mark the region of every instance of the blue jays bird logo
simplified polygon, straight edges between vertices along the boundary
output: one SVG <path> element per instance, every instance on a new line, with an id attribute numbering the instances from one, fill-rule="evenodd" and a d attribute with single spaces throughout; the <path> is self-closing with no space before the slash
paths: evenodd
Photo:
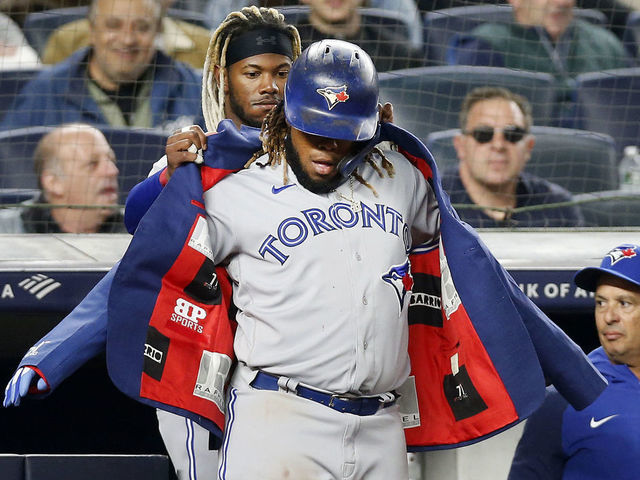
<path id="1" fill-rule="evenodd" d="M 622 259 L 635 257 L 637 254 L 633 247 L 629 247 L 627 248 L 616 248 L 610 251 L 607 255 L 611 261 L 611 265 L 613 265 Z"/>
<path id="2" fill-rule="evenodd" d="M 342 103 L 346 102 L 350 98 L 346 91 L 348 86 L 343 85 L 342 86 L 332 87 L 318 88 L 316 91 L 326 99 L 328 106 L 329 110 L 332 110 L 338 103 Z"/>
<path id="3" fill-rule="evenodd" d="M 404 306 L 404 301 L 407 293 L 413 290 L 413 278 L 410 271 L 410 262 L 407 260 L 404 264 L 391 267 L 388 272 L 382 275 L 381 279 L 393 287 L 396 293 L 399 303 L 401 312 Z"/>

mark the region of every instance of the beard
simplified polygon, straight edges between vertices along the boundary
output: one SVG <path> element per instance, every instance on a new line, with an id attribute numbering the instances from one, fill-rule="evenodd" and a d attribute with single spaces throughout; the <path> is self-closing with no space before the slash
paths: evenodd
<path id="1" fill-rule="evenodd" d="M 229 84 L 229 107 L 241 121 L 245 125 L 256 128 L 261 128 L 263 119 L 256 119 L 249 116 L 249 115 L 240 102 L 235 94 L 230 81 Z"/>
<path id="2" fill-rule="evenodd" d="M 306 189 L 316 194 L 325 194 L 334 190 L 346 180 L 340 173 L 329 179 L 325 180 L 314 180 L 304 171 L 298 154 L 294 147 L 289 135 L 287 135 L 284 140 L 285 152 L 285 156 L 287 161 L 294 173 L 299 183 Z"/>

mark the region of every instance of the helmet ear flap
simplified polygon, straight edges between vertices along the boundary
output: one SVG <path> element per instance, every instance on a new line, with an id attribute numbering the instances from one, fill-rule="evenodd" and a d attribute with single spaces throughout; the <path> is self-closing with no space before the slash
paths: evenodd
<path id="1" fill-rule="evenodd" d="M 379 123 L 373 137 L 369 140 L 354 154 L 346 157 L 341 160 L 338 166 L 339 171 L 344 178 L 348 178 L 357 167 L 359 165 L 364 162 L 366 157 L 374 148 L 379 142 L 380 144 L 381 130 Z"/>
<path id="2" fill-rule="evenodd" d="M 331 138 L 354 141 L 366 141 L 373 138 L 377 130 L 379 118 L 378 101 L 379 92 L 377 71 L 369 55 L 357 45 L 339 40 L 330 39 L 316 42 L 309 46 L 292 65 L 285 89 L 285 115 L 288 122 L 292 127 L 307 133 Z"/>

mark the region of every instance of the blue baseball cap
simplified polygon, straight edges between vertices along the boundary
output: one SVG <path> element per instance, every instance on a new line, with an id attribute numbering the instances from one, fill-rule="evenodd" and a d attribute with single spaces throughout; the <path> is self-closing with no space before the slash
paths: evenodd
<path id="1" fill-rule="evenodd" d="M 602 260 L 600 267 L 586 267 L 577 272 L 574 277 L 574 283 L 579 287 L 588 291 L 595 291 L 599 277 L 604 273 L 612 275 L 625 280 L 635 285 L 640 287 L 640 245 L 630 244 L 622 244 L 609 251 Z"/>

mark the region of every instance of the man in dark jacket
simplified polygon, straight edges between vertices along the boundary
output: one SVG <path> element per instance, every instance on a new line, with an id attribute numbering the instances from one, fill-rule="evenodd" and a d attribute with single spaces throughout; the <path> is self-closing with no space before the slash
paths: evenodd
<path id="1" fill-rule="evenodd" d="M 26 205 L 22 208 L 0 210 L 0 233 L 121 233 L 125 231 L 122 213 L 118 207 L 118 170 L 114 152 L 102 132 L 90 125 L 77 123 L 63 125 L 50 131 L 39 142 L 34 153 L 34 165 L 41 191 L 35 202 L 39 207 Z M 61 205 L 87 205 L 91 208 L 69 208 Z M 94 208 L 101 205 L 105 208 Z"/>
<path id="2" fill-rule="evenodd" d="M 172 60 L 156 48 L 156 38 L 160 30 L 162 14 L 161 7 L 155 0 L 93 0 L 88 16 L 91 26 L 91 47 L 79 51 L 63 62 L 44 70 L 25 86 L 0 124 L 1 130 L 40 125 L 57 125 L 72 122 L 80 122 L 98 125 L 125 126 L 160 129 L 170 132 L 183 125 L 192 123 L 203 124 L 201 109 L 201 75 L 188 66 Z"/>
<path id="3" fill-rule="evenodd" d="M 407 33 L 391 26 L 373 25 L 367 22 L 358 9 L 362 4 L 363 0 L 349 0 L 337 3 L 324 0 L 302 0 L 301 3 L 309 5 L 310 9 L 309 16 L 296 24 L 302 41 L 303 49 L 312 43 L 327 38 L 335 38 L 355 43 L 368 53 L 375 65 L 378 72 L 422 66 L 425 64 L 423 52 L 413 45 Z"/>
<path id="4" fill-rule="evenodd" d="M 449 195 L 453 204 L 464 204 L 473 208 L 457 208 L 462 220 L 477 228 L 490 227 L 568 227 L 581 226 L 584 220 L 578 207 L 547 208 L 513 213 L 514 209 L 528 206 L 566 202 L 571 200 L 571 194 L 561 186 L 523 171 L 535 145 L 535 138 L 530 132 L 532 121 L 530 104 L 525 98 L 503 88 L 481 87 L 471 91 L 463 102 L 460 118 L 461 133 L 453 141 L 459 161 L 457 166 L 442 170 L 442 185 Z"/>

